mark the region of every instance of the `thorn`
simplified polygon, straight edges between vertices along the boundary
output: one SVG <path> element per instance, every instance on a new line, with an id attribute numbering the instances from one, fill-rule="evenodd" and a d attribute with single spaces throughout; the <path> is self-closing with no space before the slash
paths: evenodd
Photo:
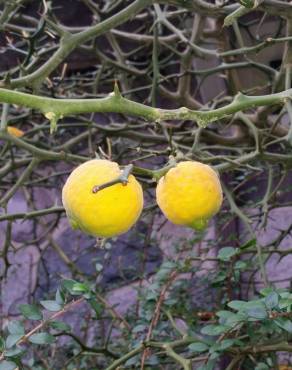
<path id="1" fill-rule="evenodd" d="M 57 129 L 57 123 L 59 118 L 58 115 L 57 115 L 53 112 L 48 112 L 44 114 L 46 118 L 50 121 L 50 134 L 53 134 Z"/>
<path id="2" fill-rule="evenodd" d="M 118 84 L 117 80 L 115 80 L 114 87 L 114 95 L 117 97 L 121 97 L 121 95 Z"/>

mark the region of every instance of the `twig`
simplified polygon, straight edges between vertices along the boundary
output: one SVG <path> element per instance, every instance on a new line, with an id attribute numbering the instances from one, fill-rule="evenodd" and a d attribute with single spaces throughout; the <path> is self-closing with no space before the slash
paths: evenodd
<path id="1" fill-rule="evenodd" d="M 128 181 L 128 179 L 133 169 L 133 165 L 131 164 L 130 164 L 125 167 L 120 176 L 119 176 L 115 179 L 100 185 L 95 185 L 92 190 L 93 193 L 96 193 L 106 188 L 114 185 L 120 183 L 125 186 L 127 185 Z"/>
<path id="2" fill-rule="evenodd" d="M 160 316 L 161 307 L 165 298 L 165 295 L 167 291 L 170 287 L 173 282 L 176 278 L 178 274 L 178 272 L 176 271 L 172 271 L 167 282 L 161 291 L 153 314 L 152 319 L 149 326 L 145 341 L 146 342 L 150 341 L 152 334 L 153 330 L 157 324 L 158 321 Z M 147 350 L 144 350 L 142 355 L 141 362 L 141 370 L 145 369 L 144 368 L 145 361 L 147 356 Z"/>
<path id="3" fill-rule="evenodd" d="M 24 219 L 24 220 L 38 217 L 43 216 L 54 213 L 60 213 L 65 212 L 65 211 L 64 207 L 60 207 L 55 206 L 50 208 L 34 211 L 22 213 L 6 214 L 0 214 L 0 222 L 9 220 L 14 221 L 20 219 Z"/>

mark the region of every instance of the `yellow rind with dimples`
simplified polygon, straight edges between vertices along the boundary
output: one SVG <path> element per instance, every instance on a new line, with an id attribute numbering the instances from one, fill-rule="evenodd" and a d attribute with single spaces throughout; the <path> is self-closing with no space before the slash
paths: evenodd
<path id="1" fill-rule="evenodd" d="M 84 232 L 94 236 L 103 237 L 112 237 L 126 232 L 135 224 L 141 213 L 143 206 L 143 194 L 141 186 L 132 174 L 129 176 L 127 185 L 119 183 L 100 190 L 96 194 L 92 191 L 95 186 L 104 184 L 121 176 L 121 171 L 117 163 L 106 160 L 95 159 L 86 162 L 77 167 L 69 176 L 63 188 L 62 195 L 63 204 L 72 227 L 81 229 Z"/>
<path id="2" fill-rule="evenodd" d="M 193 228 L 199 230 L 205 229 L 210 218 L 218 212 L 221 206 L 223 198 L 222 194 L 222 190 L 219 178 L 217 174 L 210 166 L 194 161 L 185 161 L 179 163 L 173 168 L 168 171 L 165 176 L 159 180 L 156 190 L 157 203 L 164 214 L 172 223 Z"/>

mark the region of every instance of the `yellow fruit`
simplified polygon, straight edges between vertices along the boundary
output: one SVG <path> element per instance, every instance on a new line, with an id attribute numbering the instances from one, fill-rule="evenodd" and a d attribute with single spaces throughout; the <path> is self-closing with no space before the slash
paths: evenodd
<path id="1" fill-rule="evenodd" d="M 86 233 L 100 237 L 111 237 L 127 232 L 140 216 L 143 206 L 143 194 L 141 186 L 132 174 L 128 178 L 128 183 L 124 185 L 120 183 L 107 187 L 94 193 L 93 188 L 97 185 L 101 185 L 116 179 L 121 175 L 121 171 L 117 163 L 106 160 L 101 160 L 95 159 L 86 162 L 76 168 L 69 176 L 63 188 L 62 195 L 63 204 L 72 227 L 80 229 Z"/>
<path id="2" fill-rule="evenodd" d="M 8 126 L 7 129 L 8 133 L 13 136 L 18 137 L 22 137 L 24 134 L 25 133 L 21 130 L 17 128 L 12 126 Z"/>
<path id="3" fill-rule="evenodd" d="M 194 161 L 185 161 L 178 164 L 167 172 L 165 176 L 160 179 L 157 186 L 156 193 L 157 203 L 164 214 L 169 220 L 175 224 L 189 227 L 200 230 L 204 229 L 207 225 L 210 218 L 218 212 L 222 203 L 222 190 L 218 175 L 210 166 Z"/>

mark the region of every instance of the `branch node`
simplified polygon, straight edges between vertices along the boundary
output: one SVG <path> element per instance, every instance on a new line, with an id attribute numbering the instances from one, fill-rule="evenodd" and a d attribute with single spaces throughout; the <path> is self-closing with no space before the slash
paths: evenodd
<path id="1" fill-rule="evenodd" d="M 60 116 L 53 112 L 47 112 L 46 114 L 45 112 L 45 116 L 50 122 L 50 134 L 53 134 L 57 129 L 57 123 L 60 117 Z"/>
<path id="2" fill-rule="evenodd" d="M 188 115 L 189 111 L 189 109 L 185 107 L 182 107 L 181 106 L 180 111 L 183 116 Z"/>
<path id="3" fill-rule="evenodd" d="M 239 0 L 240 4 L 246 8 L 250 9 L 254 7 L 255 6 L 255 2 L 252 0 Z"/>
<path id="4" fill-rule="evenodd" d="M 238 92 L 234 99 L 233 103 L 242 103 L 247 101 L 248 99 L 248 97 L 242 93 L 240 92 Z"/>

